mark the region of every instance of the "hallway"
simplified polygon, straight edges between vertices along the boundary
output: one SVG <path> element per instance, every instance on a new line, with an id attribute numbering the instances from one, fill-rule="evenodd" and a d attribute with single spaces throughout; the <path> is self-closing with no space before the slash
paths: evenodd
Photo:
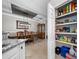
<path id="1" fill-rule="evenodd" d="M 33 43 L 27 44 L 26 47 L 26 59 L 47 59 L 47 44 L 46 46 L 47 43 L 45 39 L 44 40 L 40 40 Z"/>

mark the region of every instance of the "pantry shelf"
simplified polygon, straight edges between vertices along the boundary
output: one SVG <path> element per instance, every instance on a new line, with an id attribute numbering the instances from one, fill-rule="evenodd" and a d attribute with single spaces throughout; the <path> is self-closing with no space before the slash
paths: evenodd
<path id="1" fill-rule="evenodd" d="M 55 41 L 57 42 L 70 45 L 75 46 L 77 46 L 77 44 L 70 43 L 58 40 Z"/>
<path id="2" fill-rule="evenodd" d="M 73 35 L 77 35 L 77 33 L 72 33 L 60 32 L 56 32 L 56 34 L 62 34 Z"/>
<path id="3" fill-rule="evenodd" d="M 72 48 L 75 49 L 73 48 L 77 48 L 77 0 L 69 0 L 60 5 L 55 8 L 55 40 L 56 46 L 55 44 L 56 49 L 54 50 L 56 51 L 55 54 L 56 52 L 55 59 L 67 59 L 67 57 L 72 59 L 75 57 L 70 56 L 70 53 L 72 52 L 69 52 L 68 57 L 67 55 L 65 58 L 64 54 L 66 54 L 64 52 L 68 50 L 69 51 L 68 49 L 69 47 L 71 50 L 72 46 L 76 46 Z M 58 49 L 62 49 L 59 55 L 57 52 L 58 52 Z M 68 53 L 67 51 L 66 53 Z M 77 53 L 76 51 L 75 53 Z"/>
<path id="4" fill-rule="evenodd" d="M 60 18 L 66 16 L 67 16 L 78 12 L 76 11 L 74 11 L 69 13 L 59 16 L 55 17 L 57 18 Z"/>
<path id="5" fill-rule="evenodd" d="M 57 24 L 55 25 L 57 26 L 68 25 L 77 24 L 77 22 L 69 22 L 69 23 Z"/>

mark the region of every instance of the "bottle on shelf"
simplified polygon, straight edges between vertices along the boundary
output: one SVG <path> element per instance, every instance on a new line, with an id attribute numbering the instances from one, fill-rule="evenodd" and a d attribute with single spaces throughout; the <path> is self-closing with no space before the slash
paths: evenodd
<path id="1" fill-rule="evenodd" d="M 75 11 L 75 3 L 73 2 L 71 2 L 71 10 L 72 12 Z"/>
<path id="2" fill-rule="evenodd" d="M 67 4 L 66 7 L 66 13 L 69 13 L 69 4 Z"/>

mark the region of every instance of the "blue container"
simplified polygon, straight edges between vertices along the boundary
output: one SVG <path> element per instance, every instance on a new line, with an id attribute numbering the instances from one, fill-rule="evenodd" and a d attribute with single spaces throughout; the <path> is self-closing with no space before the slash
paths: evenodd
<path id="1" fill-rule="evenodd" d="M 61 54 L 60 52 L 61 56 L 64 56 L 62 57 L 66 58 L 66 53 L 69 53 L 69 49 L 71 48 L 64 46 L 62 46 L 61 49 Z"/>

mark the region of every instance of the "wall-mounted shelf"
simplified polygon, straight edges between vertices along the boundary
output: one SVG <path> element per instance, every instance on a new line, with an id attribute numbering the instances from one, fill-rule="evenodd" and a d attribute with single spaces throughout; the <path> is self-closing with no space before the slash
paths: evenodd
<path id="1" fill-rule="evenodd" d="M 72 11 L 74 12 L 67 13 L 63 15 L 55 17 L 58 18 L 59 18 L 67 16 L 78 12 L 76 11 Z"/>
<path id="2" fill-rule="evenodd" d="M 77 44 L 66 42 L 58 40 L 55 41 L 57 42 L 70 45 L 75 46 L 77 46 Z"/>
<path id="3" fill-rule="evenodd" d="M 69 25 L 77 24 L 77 22 L 69 22 L 69 23 L 57 24 L 55 25 L 58 26 Z"/>
<path id="4" fill-rule="evenodd" d="M 56 32 L 56 34 L 61 34 L 72 35 L 77 35 L 77 33 L 73 33 L 61 32 Z"/>

